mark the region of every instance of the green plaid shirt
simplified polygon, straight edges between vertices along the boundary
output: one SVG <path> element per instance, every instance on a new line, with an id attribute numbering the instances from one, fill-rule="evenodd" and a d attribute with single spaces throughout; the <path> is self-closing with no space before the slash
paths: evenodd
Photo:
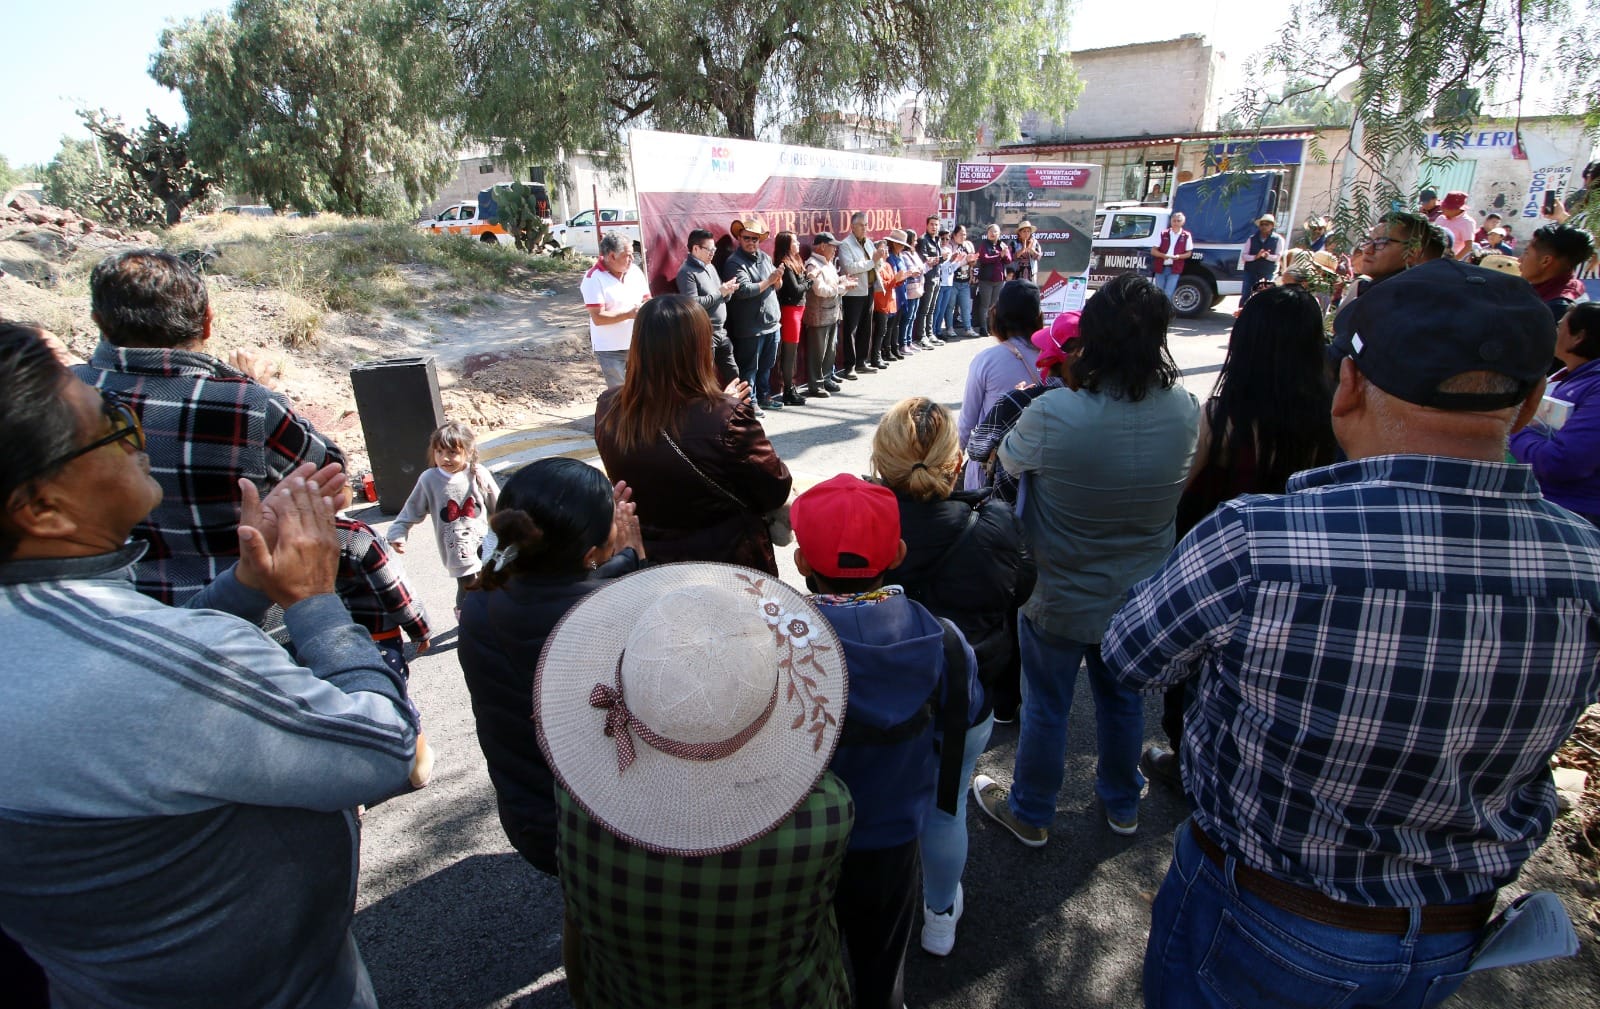
<path id="1" fill-rule="evenodd" d="M 593 820 L 558 786 L 558 858 L 568 920 L 578 926 L 583 989 L 579 1009 L 671 1006 L 680 1009 L 847 1009 L 849 997 L 832 903 L 855 814 L 848 788 L 829 771 L 791 817 L 772 832 L 732 852 L 703 858 L 660 855 L 626 843 Z"/>

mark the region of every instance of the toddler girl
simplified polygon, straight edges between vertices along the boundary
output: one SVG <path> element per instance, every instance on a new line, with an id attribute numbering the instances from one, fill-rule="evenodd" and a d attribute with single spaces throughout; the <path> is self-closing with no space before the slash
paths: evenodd
<path id="1" fill-rule="evenodd" d="M 439 552 L 448 574 L 457 579 L 456 614 L 458 620 L 464 592 L 476 588 L 481 567 L 479 548 L 488 530 L 488 516 L 495 507 L 500 491 L 492 476 L 478 464 L 474 432 L 465 424 L 452 421 L 441 426 L 430 436 L 429 461 L 432 467 L 420 475 L 402 510 L 388 529 L 387 540 L 402 554 L 409 528 L 431 515 Z"/>

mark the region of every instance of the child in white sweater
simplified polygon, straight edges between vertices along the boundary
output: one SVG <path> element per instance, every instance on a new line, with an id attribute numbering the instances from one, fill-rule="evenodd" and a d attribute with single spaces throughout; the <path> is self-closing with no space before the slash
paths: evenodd
<path id="1" fill-rule="evenodd" d="M 478 465 L 475 434 L 469 426 L 455 421 L 442 425 L 430 435 L 429 460 L 433 467 L 422 473 L 402 509 L 387 531 L 387 538 L 397 552 L 404 553 L 407 533 L 411 527 L 431 515 L 440 556 L 448 574 L 457 579 L 456 616 L 465 592 L 476 588 L 482 564 L 478 551 L 488 531 L 488 517 L 497 503 L 499 488 L 487 470 Z"/>

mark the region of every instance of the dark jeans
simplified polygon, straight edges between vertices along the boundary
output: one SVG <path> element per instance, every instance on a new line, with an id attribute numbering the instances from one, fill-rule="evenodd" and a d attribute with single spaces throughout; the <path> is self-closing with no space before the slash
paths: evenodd
<path id="1" fill-rule="evenodd" d="M 808 326 L 803 330 L 807 348 L 806 358 L 808 382 L 814 389 L 831 376 L 836 352 L 835 336 L 838 328 L 837 324 L 822 326 Z"/>
<path id="2" fill-rule="evenodd" d="M 903 976 L 907 946 L 921 901 L 920 843 L 914 839 L 905 844 L 885 849 L 865 851 L 849 850 L 845 857 L 834 903 L 837 920 L 855 975 L 855 1009 L 901 1009 L 905 1006 Z"/>
<path id="3" fill-rule="evenodd" d="M 872 295 L 857 297 L 840 297 L 843 316 L 839 341 L 842 369 L 846 372 L 852 372 L 858 365 L 870 363 L 871 352 L 872 314 Z"/>
<path id="4" fill-rule="evenodd" d="M 974 328 L 981 334 L 988 335 L 989 314 L 1005 281 L 980 281 L 978 285 L 977 302 L 974 312 Z"/>
<path id="5" fill-rule="evenodd" d="M 866 359 L 875 365 L 883 361 L 886 353 L 889 349 L 888 343 L 891 327 L 899 317 L 874 311 L 871 318 L 870 353 Z"/>

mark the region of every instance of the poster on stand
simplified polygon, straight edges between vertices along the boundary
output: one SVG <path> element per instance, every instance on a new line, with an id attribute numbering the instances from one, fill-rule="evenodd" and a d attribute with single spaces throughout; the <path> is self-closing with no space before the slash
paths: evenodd
<path id="1" fill-rule="evenodd" d="M 1101 170 L 1098 165 L 1046 162 L 1042 163 L 962 163 L 957 166 L 957 220 L 968 228 L 969 237 L 981 237 L 988 224 L 999 224 L 1003 240 L 1015 242 L 1017 226 L 1025 220 L 1033 225 L 1042 250 L 1037 277 L 1046 324 L 1061 312 L 1081 310 L 1088 293 L 1088 278 Z"/>
<path id="2" fill-rule="evenodd" d="M 629 133 L 633 180 L 639 203 L 641 238 L 647 257 L 647 277 L 655 293 L 673 291 L 676 274 L 687 254 L 686 237 L 693 228 L 710 230 L 719 245 L 719 260 L 733 244 L 727 230 L 733 220 L 749 214 L 761 216 L 774 236 L 780 231 L 794 231 L 804 254 L 810 254 L 811 236 L 827 230 L 841 240 L 850 232 L 850 218 L 857 210 L 866 213 L 868 235 L 878 240 L 889 230 L 909 228 L 920 234 L 929 215 L 938 213 L 941 163 L 741 140 L 636 130 Z M 771 237 L 762 246 L 770 255 Z"/>

